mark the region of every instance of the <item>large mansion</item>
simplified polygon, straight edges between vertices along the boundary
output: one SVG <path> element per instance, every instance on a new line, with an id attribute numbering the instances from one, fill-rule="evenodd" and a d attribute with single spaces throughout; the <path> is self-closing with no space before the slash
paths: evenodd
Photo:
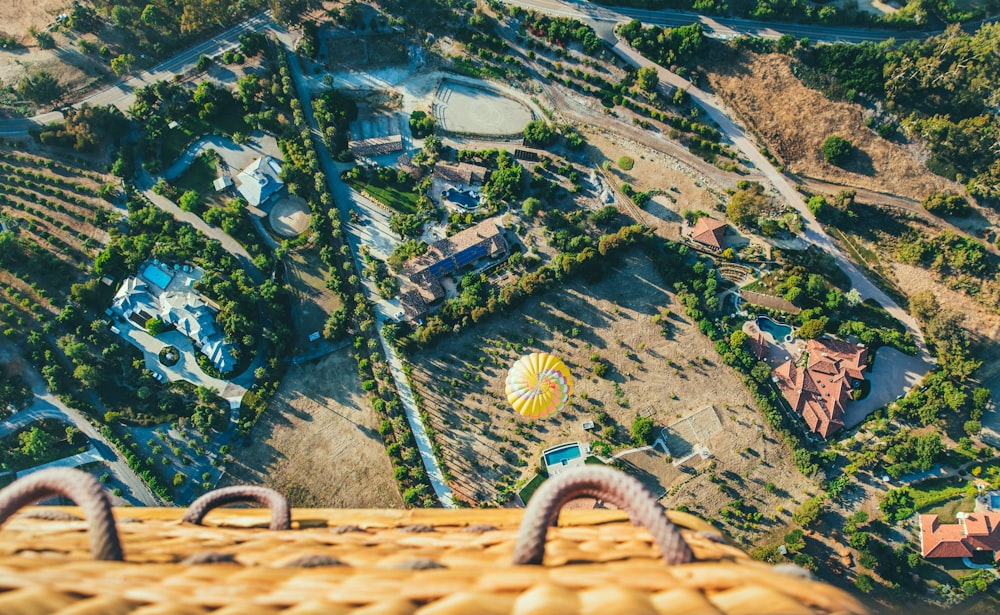
<path id="1" fill-rule="evenodd" d="M 776 367 L 772 373 L 775 382 L 793 410 L 801 415 L 812 431 L 826 439 L 844 426 L 843 418 L 847 402 L 851 400 L 856 381 L 865 379 L 863 374 L 867 360 L 867 348 L 834 339 L 814 340 L 807 341 L 806 351 L 808 358 L 804 367 L 797 366 L 790 360 Z"/>

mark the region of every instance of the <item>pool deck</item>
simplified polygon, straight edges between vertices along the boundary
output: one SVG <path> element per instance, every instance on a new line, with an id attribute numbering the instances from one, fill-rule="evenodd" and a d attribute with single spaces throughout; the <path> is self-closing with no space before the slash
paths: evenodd
<path id="1" fill-rule="evenodd" d="M 767 354 L 763 360 L 773 369 L 785 362 L 791 360 L 796 363 L 801 359 L 805 349 L 805 341 L 795 337 L 791 342 L 774 340 L 772 335 L 761 330 L 754 320 L 747 320 L 742 327 L 743 332 L 752 337 L 762 334 L 767 341 Z"/>
<path id="2" fill-rule="evenodd" d="M 549 476 L 552 477 L 572 468 L 584 466 L 586 458 L 590 453 L 588 446 L 579 442 L 568 442 L 548 448 L 542 452 L 542 458 Z M 579 451 L 579 456 L 557 463 L 549 464 L 547 457 L 550 453 L 572 446 L 576 446 Z"/>

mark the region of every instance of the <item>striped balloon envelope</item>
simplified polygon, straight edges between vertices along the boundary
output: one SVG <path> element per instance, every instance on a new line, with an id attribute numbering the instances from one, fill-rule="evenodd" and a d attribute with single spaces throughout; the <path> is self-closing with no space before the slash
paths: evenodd
<path id="1" fill-rule="evenodd" d="M 572 377 L 564 362 L 555 356 L 540 351 L 521 357 L 509 370 L 505 385 L 505 392 L 509 403 L 519 414 L 532 419 L 548 417 L 562 409 L 568 402 L 572 389 Z"/>

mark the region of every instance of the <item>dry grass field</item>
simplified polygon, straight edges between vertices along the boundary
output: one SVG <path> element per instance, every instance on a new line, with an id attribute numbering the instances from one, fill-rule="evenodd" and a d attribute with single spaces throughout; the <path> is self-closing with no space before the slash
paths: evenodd
<path id="1" fill-rule="evenodd" d="M 293 303 L 293 318 L 295 325 L 295 344 L 303 348 L 308 342 L 308 336 L 315 331 L 321 331 L 330 313 L 341 307 L 341 302 L 333 291 L 325 287 L 325 266 L 319 256 L 319 250 L 313 247 L 291 251 L 286 260 L 288 283 L 296 299 Z"/>
<path id="2" fill-rule="evenodd" d="M 922 200 L 930 194 L 947 190 L 962 191 L 960 186 L 929 172 L 918 158 L 919 153 L 909 147 L 881 138 L 865 124 L 861 105 L 828 101 L 821 92 L 807 88 L 791 73 L 791 58 L 778 54 L 758 55 L 747 52 L 734 61 L 730 58 L 708 64 L 709 80 L 718 95 L 763 139 L 774 154 L 787 165 L 789 171 L 800 176 Z M 822 142 L 832 134 L 836 134 L 852 142 L 859 150 L 844 170 L 824 162 L 821 151 Z"/>
<path id="3" fill-rule="evenodd" d="M 27 44 L 30 38 L 29 29 L 33 27 L 40 30 L 49 24 L 54 22 L 56 16 L 62 12 L 68 12 L 73 3 L 68 0 L 6 0 L 0 3 L 0 31 L 17 38 L 23 43 Z"/>
<path id="4" fill-rule="evenodd" d="M 402 501 L 378 432 L 375 413 L 359 388 L 353 359 L 343 350 L 317 362 L 291 367 L 270 405 L 246 439 L 246 444 L 232 450 L 233 460 L 220 484 L 258 484 L 272 488 L 286 495 L 294 507 L 390 508 L 402 507 Z"/>
<path id="5" fill-rule="evenodd" d="M 599 438 L 614 444 L 615 451 L 628 449 L 632 421 L 639 412 L 650 416 L 659 429 L 709 405 L 714 406 L 723 429 L 705 443 L 716 458 L 710 461 L 695 457 L 681 467 L 674 467 L 661 452 L 626 456 L 627 464 L 658 494 L 668 494 L 664 502 L 672 506 L 684 504 L 712 519 L 731 497 L 714 486 L 707 490 L 703 473 L 714 462 L 714 473 L 731 472 L 746 502 L 759 498 L 762 510 L 799 497 L 811 484 L 796 472 L 785 449 L 760 429 L 761 420 L 736 373 L 722 365 L 710 343 L 681 312 L 672 292 L 661 285 L 658 274 L 641 253 L 634 252 L 601 282 L 592 285 L 578 279 L 563 289 L 529 301 L 515 314 L 491 320 L 411 357 L 412 379 L 437 432 L 447 467 L 455 477 L 451 487 L 460 498 L 475 502 L 494 501 L 502 487 L 533 475 L 545 447 L 568 441 L 592 442 Z M 528 423 L 507 407 L 502 388 L 508 367 L 518 356 L 534 351 L 548 351 L 564 359 L 576 380 L 571 406 L 549 419 Z M 665 339 L 652 318 L 670 308 L 671 335 Z M 589 433 L 582 428 L 583 421 L 596 420 L 603 410 L 612 424 Z M 593 356 L 611 367 L 604 378 L 595 376 Z M 782 499 L 765 492 L 765 483 L 774 482 Z"/>

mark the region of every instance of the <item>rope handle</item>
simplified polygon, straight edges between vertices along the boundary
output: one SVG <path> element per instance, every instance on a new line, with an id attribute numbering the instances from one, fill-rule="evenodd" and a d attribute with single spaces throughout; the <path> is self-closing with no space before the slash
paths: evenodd
<path id="1" fill-rule="evenodd" d="M 69 468 L 51 468 L 36 472 L 17 480 L 0 491 L 0 526 L 22 508 L 55 496 L 64 496 L 74 501 L 86 514 L 93 558 L 97 560 L 122 561 L 124 557 L 108 493 L 92 475 L 80 470 Z"/>
<path id="2" fill-rule="evenodd" d="M 633 523 L 644 526 L 651 534 L 667 565 L 676 565 L 691 562 L 694 556 L 677 527 L 668 519 L 664 509 L 650 492 L 636 479 L 620 471 L 600 466 L 588 466 L 564 472 L 543 482 L 528 503 L 520 527 L 514 554 L 514 565 L 542 565 L 548 526 L 556 526 L 561 508 L 568 502 L 581 497 L 591 497 L 605 501 L 627 512 Z"/>
<path id="3" fill-rule="evenodd" d="M 200 525 L 208 512 L 214 508 L 228 504 L 240 502 L 251 502 L 270 509 L 271 517 L 270 530 L 288 530 L 291 526 L 291 517 L 290 510 L 287 500 L 280 494 L 273 490 L 267 488 L 254 486 L 231 486 L 217 489 L 203 495 L 195 500 L 188 508 L 181 521 Z"/>

